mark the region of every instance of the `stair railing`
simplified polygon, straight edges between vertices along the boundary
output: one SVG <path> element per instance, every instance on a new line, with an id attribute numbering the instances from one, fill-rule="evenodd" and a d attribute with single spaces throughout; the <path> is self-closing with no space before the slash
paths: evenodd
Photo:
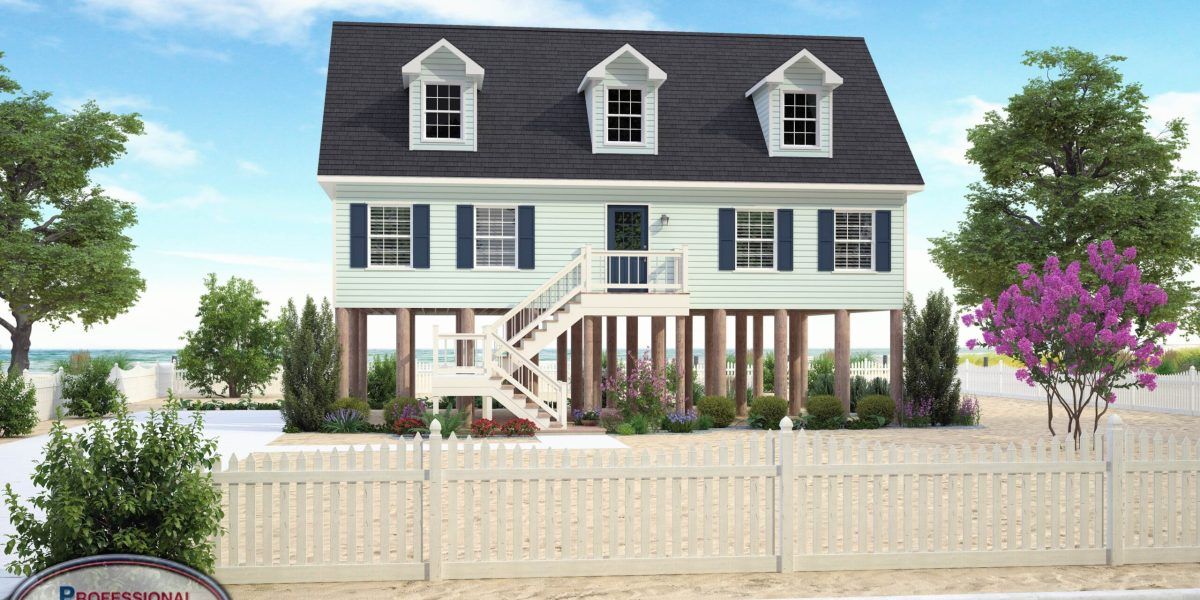
<path id="1" fill-rule="evenodd" d="M 562 425 L 566 422 L 569 404 L 566 384 L 542 370 L 538 364 L 523 355 L 503 338 L 493 331 L 489 331 L 484 346 L 485 355 L 489 357 L 487 364 L 492 372 L 508 382 Z"/>
<path id="2" fill-rule="evenodd" d="M 590 280 L 591 250 L 590 246 L 583 246 L 579 255 L 557 273 L 493 323 L 490 327 L 509 342 L 515 344 L 580 293 L 585 291 Z"/>

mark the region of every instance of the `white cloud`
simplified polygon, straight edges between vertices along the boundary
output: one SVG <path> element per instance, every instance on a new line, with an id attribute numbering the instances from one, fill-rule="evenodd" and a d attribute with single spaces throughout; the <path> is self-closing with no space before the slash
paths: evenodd
<path id="1" fill-rule="evenodd" d="M 659 22 L 650 10 L 620 7 L 606 12 L 596 12 L 577 0 L 520 0 L 509 2 L 497 2 L 490 0 L 291 0 L 284 2 L 277 0 L 82 0 L 83 7 L 97 15 L 114 17 L 129 27 L 189 26 L 238 37 L 277 43 L 297 43 L 307 39 L 311 27 L 319 20 L 324 21 L 336 14 L 337 18 L 355 18 L 421 20 L 499 25 L 541 25 L 632 29 L 656 27 Z"/>
<path id="2" fill-rule="evenodd" d="M 238 168 L 244 173 L 254 175 L 261 175 L 266 174 L 267 171 L 260 165 L 251 161 L 239 159 L 237 163 Z"/>
<path id="3" fill-rule="evenodd" d="M 201 186 L 192 193 L 165 200 L 148 198 L 145 194 L 130 188 L 109 178 L 99 177 L 97 182 L 107 195 L 120 200 L 128 202 L 143 210 L 185 209 L 190 210 L 227 203 L 229 199 L 217 190 L 208 186 Z"/>
<path id="4" fill-rule="evenodd" d="M 189 209 L 194 209 L 212 205 L 225 203 L 227 201 L 226 197 L 216 190 L 210 187 L 202 186 L 193 193 L 175 199 L 167 203 L 167 207 L 179 207 Z"/>
<path id="5" fill-rule="evenodd" d="M 947 111 L 944 116 L 933 121 L 922 136 L 914 136 L 913 147 L 919 157 L 929 158 L 961 168 L 973 168 L 964 155 L 970 146 L 967 137 L 967 130 L 983 122 L 984 116 L 989 111 L 997 111 L 1003 114 L 1004 105 L 987 101 L 972 95 L 952 101 L 953 108 Z"/>
<path id="6" fill-rule="evenodd" d="M 1151 133 L 1158 133 L 1168 121 L 1177 118 L 1183 118 L 1187 124 L 1189 145 L 1183 152 L 1178 163 L 1179 168 L 1200 171 L 1200 92 L 1167 92 L 1153 97 L 1147 102 L 1148 111 L 1151 117 Z"/>
<path id="7" fill-rule="evenodd" d="M 237 254 L 183 251 L 162 251 L 166 255 L 234 266 L 246 266 L 263 268 L 277 271 L 319 273 L 328 273 L 330 269 L 330 264 L 323 262 L 302 261 L 289 257 Z"/>
<path id="8" fill-rule="evenodd" d="M 149 207 L 150 203 L 143 194 L 118 184 L 102 182 L 98 182 L 103 189 L 106 195 L 116 199 L 130 203 L 137 207 Z"/>
<path id="9" fill-rule="evenodd" d="M 60 105 L 68 110 L 77 110 L 85 103 L 90 100 L 95 101 L 101 110 L 118 112 L 123 111 L 142 111 L 157 108 L 149 99 L 135 94 L 96 92 L 89 92 L 79 96 L 64 97 L 59 100 Z"/>
<path id="10" fill-rule="evenodd" d="M 145 131 L 143 135 L 132 137 L 127 144 L 130 158 L 161 168 L 180 168 L 194 165 L 199 162 L 199 154 L 186 134 L 172 129 L 160 123 L 152 121 L 144 121 Z"/>
<path id="11" fill-rule="evenodd" d="M 221 62 L 229 62 L 231 58 L 230 54 L 227 52 L 205 48 L 186 45 L 175 42 L 169 42 L 164 44 L 152 46 L 153 51 L 164 56 L 173 57 L 177 56 L 190 57 Z"/>

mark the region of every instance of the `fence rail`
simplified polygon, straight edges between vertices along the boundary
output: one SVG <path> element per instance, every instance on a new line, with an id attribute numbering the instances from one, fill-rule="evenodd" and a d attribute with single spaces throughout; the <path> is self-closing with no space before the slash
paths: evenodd
<path id="1" fill-rule="evenodd" d="M 526 444 L 434 438 L 347 452 L 252 455 L 215 469 L 213 482 L 223 490 L 226 533 L 217 540 L 217 577 L 229 583 L 425 579 L 913 568 L 967 566 L 1072 565 L 1200 561 L 1200 450 L 1195 441 L 1129 436 L 1115 415 L 1104 434 L 1088 439 L 1080 450 L 1049 440 L 1015 446 L 939 447 L 883 446 L 790 430 L 749 435 L 719 446 L 676 448 L 673 452 L 545 450 Z"/>
<path id="2" fill-rule="evenodd" d="M 1120 389 L 1116 391 L 1116 406 L 1126 409 L 1193 415 L 1200 415 L 1200 380 L 1194 366 L 1184 373 L 1156 376 L 1156 390 L 1136 389 Z M 987 367 L 965 363 L 959 365 L 958 372 L 963 392 L 977 395 L 1032 400 L 1044 402 L 1045 396 L 1040 387 L 1031 387 L 1015 378 L 1016 367 L 1001 364 Z"/>

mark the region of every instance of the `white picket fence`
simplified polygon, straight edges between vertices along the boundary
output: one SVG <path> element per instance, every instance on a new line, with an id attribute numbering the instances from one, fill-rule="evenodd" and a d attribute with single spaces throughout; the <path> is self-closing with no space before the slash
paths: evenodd
<path id="1" fill-rule="evenodd" d="M 1158 375 L 1156 390 L 1121 389 L 1117 391 L 1116 408 L 1193 415 L 1200 415 L 1200 380 L 1194 367 L 1184 373 L 1169 375 Z M 1040 387 L 1031 387 L 1015 378 L 1016 367 L 998 365 L 986 367 L 965 363 L 958 366 L 958 372 L 963 392 L 983 396 L 994 396 L 1045 402 L 1046 398 Z"/>
<path id="2" fill-rule="evenodd" d="M 890 376 L 889 366 L 881 359 L 874 358 L 851 361 L 851 377 L 861 376 L 869 380 L 878 377 L 886 379 Z M 736 374 L 736 361 L 727 361 L 726 374 L 729 382 L 734 381 Z M 746 381 L 751 384 L 754 380 L 753 364 L 747 364 Z M 704 378 L 703 368 L 696 369 L 697 376 L 702 383 Z M 768 387 L 772 382 L 764 382 Z M 809 362 L 811 367 L 811 356 Z"/>
<path id="3" fill-rule="evenodd" d="M 216 577 L 227 583 L 534 577 L 1046 565 L 1080 565 L 1200 561 L 1200 448 L 1196 441 L 1129 436 L 1115 415 L 1104 434 L 1086 440 L 1080 451 L 1044 440 L 1017 446 L 890 446 L 790 430 L 746 435 L 722 443 L 676 447 L 673 452 L 545 450 L 526 443 L 433 438 L 346 452 L 267 453 L 232 459 L 212 474 L 222 493 L 226 532 L 216 540 Z"/>

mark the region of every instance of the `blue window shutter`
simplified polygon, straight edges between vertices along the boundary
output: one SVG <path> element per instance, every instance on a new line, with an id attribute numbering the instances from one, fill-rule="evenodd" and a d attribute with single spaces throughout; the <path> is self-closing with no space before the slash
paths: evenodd
<path id="1" fill-rule="evenodd" d="M 818 271 L 834 271 L 834 211 L 830 209 L 820 209 L 818 213 Z"/>
<path id="2" fill-rule="evenodd" d="M 474 265 L 474 205 L 457 205 L 457 267 L 461 269 L 471 269 Z"/>
<path id="3" fill-rule="evenodd" d="M 777 270 L 782 271 L 793 271 L 793 209 L 778 209 L 776 218 L 777 252 L 776 262 Z"/>
<path id="4" fill-rule="evenodd" d="M 718 266 L 719 270 L 735 270 L 735 208 L 720 208 L 719 213 L 719 255 Z"/>
<path id="5" fill-rule="evenodd" d="M 430 268 L 430 206 L 426 204 L 420 204 L 412 206 L 412 233 L 413 237 L 412 248 L 412 268 L 425 269 Z"/>
<path id="6" fill-rule="evenodd" d="M 519 269 L 535 269 L 535 214 L 533 206 L 519 206 L 517 210 L 518 244 L 518 252 L 517 263 Z"/>
<path id="7" fill-rule="evenodd" d="M 877 210 L 874 217 L 875 241 L 875 270 L 879 272 L 891 272 L 891 231 L 892 219 L 890 210 Z"/>
<path id="8" fill-rule="evenodd" d="M 368 213 L 366 204 L 350 204 L 350 268 L 367 268 L 367 225 Z"/>

